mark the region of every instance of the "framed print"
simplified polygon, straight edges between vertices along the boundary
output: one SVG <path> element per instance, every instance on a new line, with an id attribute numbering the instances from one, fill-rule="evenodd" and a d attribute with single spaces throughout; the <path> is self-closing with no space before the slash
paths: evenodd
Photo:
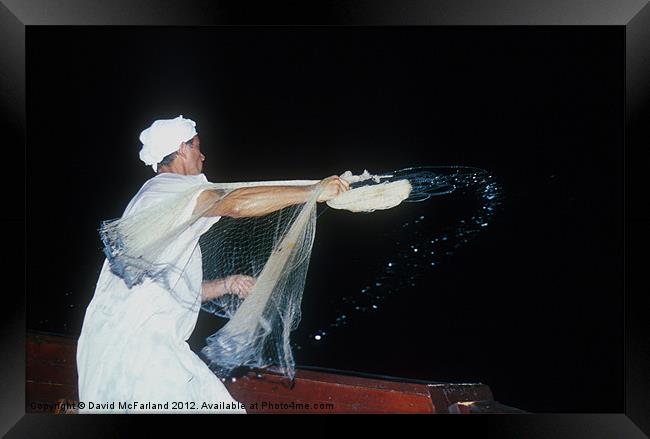
<path id="1" fill-rule="evenodd" d="M 327 2 L 266 4 L 173 2 L 61 2 L 55 9 L 45 2 L 4 1 L 1 7 L 3 112 L 7 123 L 7 168 L 26 177 L 6 176 L 5 235 L 25 239 L 5 252 L 6 279 L 16 279 L 24 266 L 25 294 L 6 294 L 4 432 L 19 438 L 38 427 L 62 436 L 75 424 L 94 435 L 121 431 L 115 420 L 82 415 L 102 397 L 87 389 L 104 386 L 105 394 L 139 395 L 143 381 L 158 394 L 176 395 L 174 376 L 217 407 L 221 389 L 250 413 L 375 413 L 488 414 L 470 427 L 463 417 L 442 417 L 455 431 L 475 428 L 518 437 L 645 437 L 650 429 L 647 304 L 642 274 L 650 214 L 644 202 L 650 65 L 650 10 L 645 1 L 540 4 L 499 2 Z M 147 278 L 169 280 L 158 264 L 148 263 L 173 248 L 192 230 L 192 255 L 179 270 L 189 286 L 164 287 L 180 295 L 198 291 L 203 304 L 184 320 L 159 324 L 180 337 L 177 347 L 164 354 L 169 338 L 142 332 L 169 299 L 155 295 L 137 302 L 98 299 L 103 293 L 126 297 Z M 134 222 L 124 221 L 153 183 L 182 174 L 238 205 L 216 202 L 210 223 L 198 231 L 197 192 L 186 192 L 160 210 L 147 210 Z M 154 413 L 167 402 L 193 414 L 191 397 L 143 405 L 143 413 Z M 256 341 L 228 344 L 242 334 L 247 320 Z M 209 283 L 230 301 L 206 299 Z M 130 373 L 120 372 L 125 356 L 133 359 Z M 113 277 L 124 289 L 106 286 Z M 43 412 L 81 415 L 45 416 Z"/>

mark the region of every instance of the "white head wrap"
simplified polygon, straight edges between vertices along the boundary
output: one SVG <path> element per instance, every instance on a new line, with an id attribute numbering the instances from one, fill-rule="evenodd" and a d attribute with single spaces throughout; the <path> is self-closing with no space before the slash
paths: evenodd
<path id="1" fill-rule="evenodd" d="M 163 158 L 179 149 L 181 143 L 185 142 L 193 138 L 197 133 L 195 127 L 197 123 L 180 115 L 173 119 L 156 120 L 150 127 L 141 132 L 139 139 L 143 144 L 139 154 L 141 160 L 147 165 L 152 166 L 153 170 L 157 173 L 157 165 Z"/>

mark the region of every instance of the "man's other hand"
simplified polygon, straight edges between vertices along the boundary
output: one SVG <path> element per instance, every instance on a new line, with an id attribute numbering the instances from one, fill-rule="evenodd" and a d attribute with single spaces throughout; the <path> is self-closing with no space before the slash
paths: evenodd
<path id="1" fill-rule="evenodd" d="M 232 275 L 224 278 L 225 293 L 235 294 L 240 297 L 245 299 L 249 294 L 256 282 L 256 278 L 251 276 L 243 275 Z"/>

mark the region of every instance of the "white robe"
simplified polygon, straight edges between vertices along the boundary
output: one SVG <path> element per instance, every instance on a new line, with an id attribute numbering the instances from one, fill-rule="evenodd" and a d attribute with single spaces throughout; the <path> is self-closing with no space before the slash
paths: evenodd
<path id="1" fill-rule="evenodd" d="M 183 269 L 181 273 L 172 273 L 169 278 L 174 294 L 148 278 L 142 283 L 129 289 L 121 278 L 112 273 L 105 259 L 92 300 L 87 308 L 77 349 L 77 357 L 79 400 L 85 404 L 79 413 L 245 413 L 244 409 L 230 395 L 222 382 L 190 348 L 186 341 L 195 327 L 201 303 L 202 261 L 198 240 L 220 217 L 200 218 L 165 250 L 165 261 Z M 148 180 L 127 206 L 124 216 L 159 202 L 194 185 L 206 183 L 207 179 L 203 174 L 188 176 L 164 172 Z M 196 198 L 188 207 L 179 221 L 189 220 L 196 203 Z M 167 404 L 167 409 L 151 409 L 151 405 L 139 406 L 146 403 Z"/>

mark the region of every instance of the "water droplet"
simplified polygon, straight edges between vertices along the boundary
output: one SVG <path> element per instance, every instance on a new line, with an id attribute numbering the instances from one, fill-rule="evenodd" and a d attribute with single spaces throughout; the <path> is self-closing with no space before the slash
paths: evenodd
<path id="1" fill-rule="evenodd" d="M 234 377 L 232 377 L 231 380 L 231 382 L 234 382 L 232 383 L 236 382 L 236 378 Z"/>
<path id="2" fill-rule="evenodd" d="M 315 340 L 320 340 L 322 339 L 321 335 L 315 335 Z"/>

